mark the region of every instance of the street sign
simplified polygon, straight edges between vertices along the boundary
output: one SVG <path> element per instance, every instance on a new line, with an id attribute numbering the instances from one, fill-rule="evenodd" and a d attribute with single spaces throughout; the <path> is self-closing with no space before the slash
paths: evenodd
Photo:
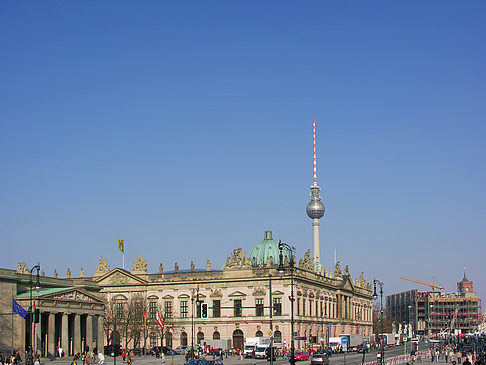
<path id="1" fill-rule="evenodd" d="M 304 341 L 308 338 L 306 337 L 299 337 L 295 336 L 294 339 L 295 340 L 297 341 L 302 340 Z"/>
<path id="2" fill-rule="evenodd" d="M 347 344 L 348 340 L 348 338 L 346 337 L 342 337 L 341 340 L 342 344 Z"/>
<path id="3" fill-rule="evenodd" d="M 269 338 L 270 337 L 273 337 L 273 332 L 271 329 L 268 333 Z"/>

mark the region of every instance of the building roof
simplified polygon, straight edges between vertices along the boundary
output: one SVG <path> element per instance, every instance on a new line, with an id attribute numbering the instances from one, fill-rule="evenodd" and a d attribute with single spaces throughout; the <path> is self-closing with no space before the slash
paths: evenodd
<path id="1" fill-rule="evenodd" d="M 278 265 L 279 263 L 280 250 L 279 249 L 279 243 L 272 238 L 272 231 L 265 231 L 264 240 L 257 243 L 249 253 L 249 258 L 251 261 L 253 267 L 262 267 L 266 266 L 267 261 L 269 258 L 272 265 Z M 282 250 L 283 260 L 286 258 L 291 259 L 287 250 Z"/>

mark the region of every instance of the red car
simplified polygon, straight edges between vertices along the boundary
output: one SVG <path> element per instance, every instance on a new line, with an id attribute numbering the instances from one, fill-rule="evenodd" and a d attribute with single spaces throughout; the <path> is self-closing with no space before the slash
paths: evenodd
<path id="1" fill-rule="evenodd" d="M 309 358 L 309 353 L 307 352 L 295 352 L 294 356 L 296 361 L 301 361 L 308 360 Z"/>

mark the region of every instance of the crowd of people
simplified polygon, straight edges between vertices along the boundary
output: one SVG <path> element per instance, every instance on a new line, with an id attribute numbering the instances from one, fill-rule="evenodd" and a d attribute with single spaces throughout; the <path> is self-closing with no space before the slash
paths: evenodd
<path id="1" fill-rule="evenodd" d="M 22 361 L 21 357 L 20 352 L 16 351 L 13 351 L 10 355 L 8 354 L 4 354 L 0 353 L 0 364 L 3 365 L 20 365 L 21 361 Z"/>

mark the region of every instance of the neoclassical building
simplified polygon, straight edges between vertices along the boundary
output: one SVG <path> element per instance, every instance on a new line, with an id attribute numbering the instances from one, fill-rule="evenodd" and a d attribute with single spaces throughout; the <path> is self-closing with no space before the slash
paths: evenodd
<path id="1" fill-rule="evenodd" d="M 100 290 L 99 286 L 89 278 L 85 278 L 82 270 L 79 278 L 72 278 L 69 269 L 65 278 L 59 278 L 56 271 L 52 277 L 45 276 L 44 270 L 39 277 L 40 289 L 35 291 L 36 276 L 32 277 L 31 273 L 25 263 L 19 263 L 17 270 L 0 269 L 0 310 L 2 314 L 0 318 L 0 352 L 7 353 L 13 350 L 23 353 L 33 344 L 32 348 L 43 357 L 54 357 L 59 347 L 63 349 L 65 354 L 70 355 L 79 352 L 87 345 L 92 349 L 103 343 L 103 320 L 105 308 L 102 296 L 98 294 Z M 40 314 L 38 323 L 32 325 L 28 317 L 24 319 L 18 313 L 12 313 L 12 305 L 14 299 L 24 310 L 28 311 L 30 306 L 39 310 Z"/>
<path id="2" fill-rule="evenodd" d="M 205 270 L 197 270 L 192 263 L 190 270 L 181 270 L 176 262 L 173 270 L 165 272 L 161 263 L 158 274 L 147 273 L 147 265 L 143 257 L 138 256 L 130 272 L 119 268 L 110 269 L 105 259 L 101 259 L 93 279 L 100 288 L 100 295 L 104 296 L 107 302 L 112 302 L 120 311 L 135 296 L 148 300 L 149 318 L 153 318 L 157 307 L 160 315 L 172 323 L 171 329 L 166 329 L 162 343 L 159 332 L 147 333 L 149 340 L 146 346 L 164 345 L 172 348 L 200 343 L 201 339 L 229 339 L 233 347 L 242 349 L 246 337 L 268 336 L 272 324 L 275 344 L 290 345 L 291 331 L 291 304 L 292 280 L 295 299 L 294 306 L 294 331 L 298 337 L 306 337 L 305 341 L 296 342 L 295 347 L 326 344 L 328 338 L 344 334 L 360 333 L 366 336 L 372 335 L 372 298 L 371 285 L 364 280 L 362 272 L 358 279 L 351 277 L 347 265 L 343 272 L 338 261 L 333 271 L 322 268 L 310 256 L 310 250 L 296 262 L 292 277 L 289 270 L 282 276 L 277 275 L 279 260 L 278 242 L 272 239 L 272 231 L 266 231 L 264 239 L 251 250 L 248 256 L 240 248 L 234 249 L 221 270 L 212 269 L 208 260 Z M 197 305 L 198 300 L 208 304 L 208 318 L 203 319 Z M 286 268 L 289 264 L 289 253 L 283 250 Z M 145 345 L 137 339 L 130 344 L 135 347 Z M 274 310 L 270 319 L 270 297 Z"/>

